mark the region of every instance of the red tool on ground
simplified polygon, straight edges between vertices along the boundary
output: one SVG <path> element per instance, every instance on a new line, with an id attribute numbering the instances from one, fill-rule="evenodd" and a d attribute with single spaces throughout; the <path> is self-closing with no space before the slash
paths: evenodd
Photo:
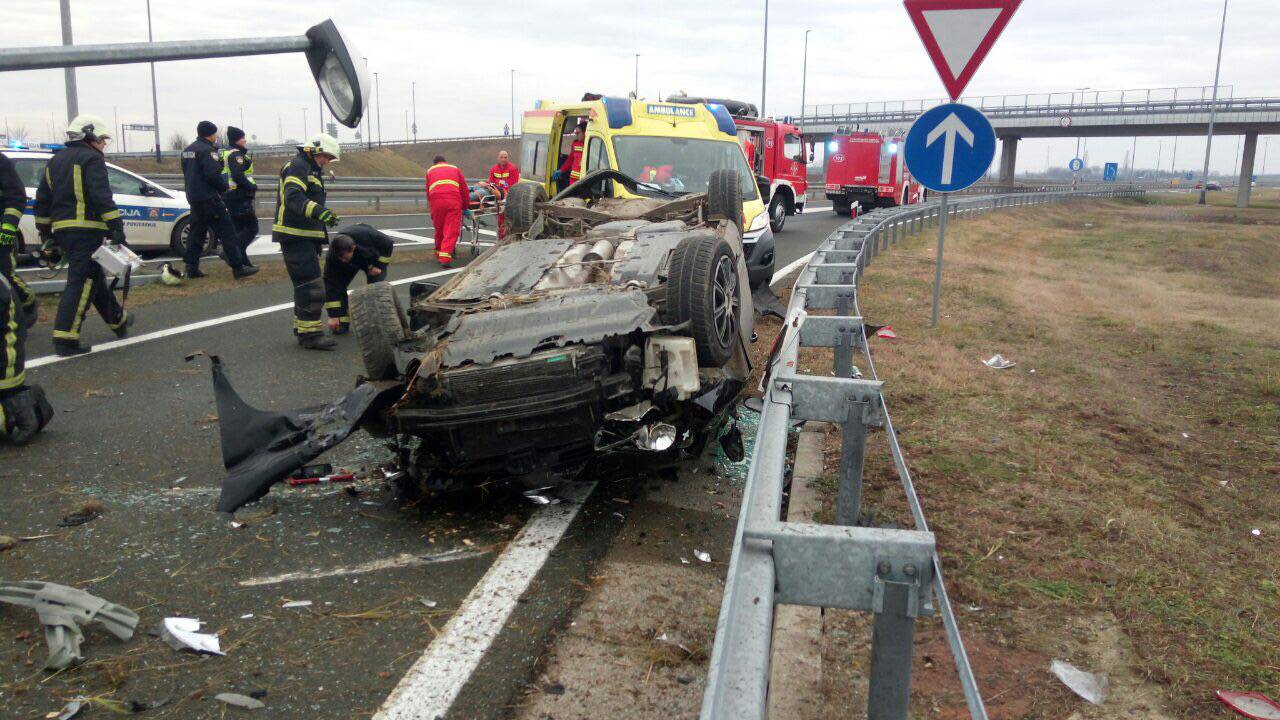
<path id="1" fill-rule="evenodd" d="M 294 473 L 287 481 L 289 486 L 294 487 L 316 484 L 324 484 L 342 482 L 349 482 L 355 480 L 355 475 L 345 470 L 340 470 L 335 473 L 332 465 L 326 463 L 316 465 L 304 466 Z"/>

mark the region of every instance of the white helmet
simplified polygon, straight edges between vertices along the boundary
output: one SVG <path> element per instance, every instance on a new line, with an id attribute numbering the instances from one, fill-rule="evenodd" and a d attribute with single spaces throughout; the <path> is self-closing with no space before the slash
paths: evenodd
<path id="1" fill-rule="evenodd" d="M 86 140 L 90 141 L 108 138 L 112 136 L 111 126 L 98 116 L 90 114 L 80 114 L 70 121 L 66 129 L 66 134 L 69 141 Z"/>
<path id="2" fill-rule="evenodd" d="M 167 286 L 175 286 L 183 284 L 185 277 L 184 273 L 180 270 L 173 266 L 172 262 L 165 262 L 161 267 L 161 282 Z"/>
<path id="3" fill-rule="evenodd" d="M 311 139 L 304 148 L 314 153 L 329 155 L 335 161 L 340 160 L 341 150 L 339 142 L 333 137 L 322 132 Z"/>

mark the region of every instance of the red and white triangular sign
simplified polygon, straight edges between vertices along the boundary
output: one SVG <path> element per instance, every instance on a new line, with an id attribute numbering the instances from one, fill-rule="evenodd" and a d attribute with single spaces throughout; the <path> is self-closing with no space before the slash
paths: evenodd
<path id="1" fill-rule="evenodd" d="M 952 101 L 958 99 L 1023 0 L 904 0 L 904 4 L 941 79 Z"/>

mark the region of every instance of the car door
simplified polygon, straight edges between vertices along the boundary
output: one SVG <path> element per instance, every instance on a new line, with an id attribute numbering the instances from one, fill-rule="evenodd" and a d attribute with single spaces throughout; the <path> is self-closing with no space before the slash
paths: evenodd
<path id="1" fill-rule="evenodd" d="M 149 195 L 149 186 L 143 179 L 112 166 L 108 166 L 107 171 L 109 183 L 116 203 L 122 213 L 130 246 L 168 247 L 171 224 L 162 222 L 160 209 L 154 198 Z"/>
<path id="2" fill-rule="evenodd" d="M 34 216 L 30 210 L 35 198 L 42 174 L 47 163 L 47 158 L 19 157 L 15 158 L 11 157 L 14 167 L 23 183 L 28 197 L 27 206 L 20 221 L 19 226 L 26 247 L 40 247 L 38 235 L 34 222 Z"/>

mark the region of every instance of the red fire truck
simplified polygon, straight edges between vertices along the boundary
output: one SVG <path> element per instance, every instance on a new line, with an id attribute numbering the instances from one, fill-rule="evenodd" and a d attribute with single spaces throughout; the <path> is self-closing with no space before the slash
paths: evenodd
<path id="1" fill-rule="evenodd" d="M 734 117 L 739 139 L 755 174 L 769 179 L 770 185 L 768 204 L 771 229 L 775 233 L 782 230 L 787 217 L 804 211 L 808 190 L 807 167 L 813 158 L 811 150 L 797 125 L 770 119 L 759 119 L 756 106 L 748 102 L 676 95 L 667 98 L 667 102 L 702 102 L 723 104 Z"/>
<path id="2" fill-rule="evenodd" d="M 837 214 L 850 215 L 854 204 L 858 203 L 863 211 L 879 207 L 915 204 L 922 200 L 922 188 L 911 176 L 905 165 L 902 154 L 904 139 L 898 135 L 885 136 L 875 132 L 857 131 L 837 134 L 827 145 L 828 165 L 825 181 L 826 197 L 830 199 Z"/>

